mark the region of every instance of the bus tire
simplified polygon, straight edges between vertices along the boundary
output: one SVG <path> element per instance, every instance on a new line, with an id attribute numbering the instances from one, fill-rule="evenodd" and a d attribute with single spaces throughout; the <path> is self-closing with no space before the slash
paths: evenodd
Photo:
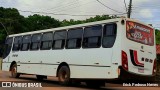
<path id="1" fill-rule="evenodd" d="M 60 67 L 60 68 L 58 72 L 58 80 L 60 84 L 66 86 L 70 84 L 70 71 L 68 67 L 67 66 L 64 66 Z"/>
<path id="2" fill-rule="evenodd" d="M 13 64 L 11 67 L 11 77 L 14 78 L 19 78 L 20 74 L 21 73 L 17 73 L 17 64 Z"/>

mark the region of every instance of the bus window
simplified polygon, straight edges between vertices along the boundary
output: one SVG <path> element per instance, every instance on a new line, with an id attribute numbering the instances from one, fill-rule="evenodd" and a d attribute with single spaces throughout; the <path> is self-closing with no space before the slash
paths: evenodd
<path id="1" fill-rule="evenodd" d="M 126 34 L 127 38 L 133 41 L 143 44 L 153 46 L 154 44 L 154 30 L 151 28 L 147 26 L 134 22 L 130 21 L 126 21 Z"/>
<path id="2" fill-rule="evenodd" d="M 30 49 L 33 50 L 38 50 L 40 45 L 41 35 L 42 34 L 35 34 L 33 35 L 32 36 L 32 37 Z"/>
<path id="3" fill-rule="evenodd" d="M 9 54 L 11 50 L 12 46 L 13 39 L 14 38 L 10 37 L 6 39 L 5 45 L 5 49 L 3 55 L 3 59 L 7 57 Z"/>
<path id="4" fill-rule="evenodd" d="M 83 44 L 83 48 L 97 48 L 101 46 L 101 42 L 102 30 L 102 26 L 100 25 L 95 25 L 97 26 L 86 27 L 84 30 L 84 34 L 83 38 L 84 36 Z"/>
<path id="5" fill-rule="evenodd" d="M 53 49 L 63 49 L 65 44 L 66 34 L 67 32 L 63 30 L 64 31 L 56 31 L 54 34 L 53 47 Z"/>
<path id="6" fill-rule="evenodd" d="M 52 46 L 53 34 L 52 32 L 46 32 L 48 33 L 43 33 L 41 43 L 41 50 L 47 50 L 51 49 Z"/>
<path id="7" fill-rule="evenodd" d="M 76 29 L 72 29 L 68 31 L 68 34 L 66 46 L 67 49 L 71 49 L 80 48 L 81 46 L 81 42 L 82 38 L 83 30 L 82 28 L 78 28 Z"/>
<path id="8" fill-rule="evenodd" d="M 107 24 L 104 26 L 103 33 L 103 38 L 102 42 L 103 40 L 102 44 L 104 48 L 109 48 L 113 47 L 114 43 L 116 38 L 117 28 L 116 24 Z"/>
<path id="9" fill-rule="evenodd" d="M 19 51 L 22 43 L 22 36 L 18 36 L 14 38 L 14 41 L 12 51 Z"/>
<path id="10" fill-rule="evenodd" d="M 27 51 L 29 48 L 31 40 L 31 35 L 25 35 L 27 36 L 23 36 L 21 49 L 23 51 Z"/>

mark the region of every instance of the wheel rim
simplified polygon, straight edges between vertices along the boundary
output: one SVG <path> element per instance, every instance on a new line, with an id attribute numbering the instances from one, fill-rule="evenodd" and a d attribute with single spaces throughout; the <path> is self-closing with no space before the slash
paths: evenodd
<path id="1" fill-rule="evenodd" d="M 62 71 L 62 73 L 60 73 L 60 81 L 63 82 L 67 79 L 68 75 L 67 75 L 66 71 Z"/>

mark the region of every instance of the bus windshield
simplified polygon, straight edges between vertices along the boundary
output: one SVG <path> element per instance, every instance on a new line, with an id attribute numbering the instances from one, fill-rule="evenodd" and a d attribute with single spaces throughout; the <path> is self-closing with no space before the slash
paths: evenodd
<path id="1" fill-rule="evenodd" d="M 3 59 L 7 57 L 9 54 L 11 50 L 12 46 L 13 38 L 11 37 L 6 39 L 4 50 L 5 48 L 3 55 Z"/>
<path id="2" fill-rule="evenodd" d="M 127 38 L 133 41 L 147 45 L 153 46 L 154 44 L 154 33 L 153 29 L 147 26 L 134 22 L 130 21 L 126 21 L 126 34 Z"/>

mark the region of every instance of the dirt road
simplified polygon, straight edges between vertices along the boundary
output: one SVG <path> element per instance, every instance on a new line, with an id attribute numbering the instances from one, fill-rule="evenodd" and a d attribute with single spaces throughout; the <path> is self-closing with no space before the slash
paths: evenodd
<path id="1" fill-rule="evenodd" d="M 5 82 L 18 82 L 16 81 L 23 83 L 28 82 L 41 83 L 43 87 L 44 86 L 45 86 L 47 87 L 37 88 L 3 88 L 5 87 L 1 88 L 0 89 L 1 90 L 29 90 L 27 89 L 32 90 L 32 89 L 35 90 L 52 90 L 50 89 L 55 90 L 97 90 L 97 89 L 90 88 L 86 87 L 86 86 L 83 82 L 82 85 L 77 86 L 65 87 L 58 84 L 57 79 L 58 78 L 52 77 L 48 77 L 48 79 L 43 81 L 38 81 L 34 75 L 21 75 L 20 78 L 16 79 L 14 78 L 10 78 L 10 73 L 8 72 L 4 72 L 0 71 L 0 83 Z M 160 90 L 160 87 L 125 87 L 121 85 L 123 84 L 116 84 L 110 83 L 106 83 L 106 86 L 104 87 L 102 87 L 99 89 L 98 90 Z"/>

